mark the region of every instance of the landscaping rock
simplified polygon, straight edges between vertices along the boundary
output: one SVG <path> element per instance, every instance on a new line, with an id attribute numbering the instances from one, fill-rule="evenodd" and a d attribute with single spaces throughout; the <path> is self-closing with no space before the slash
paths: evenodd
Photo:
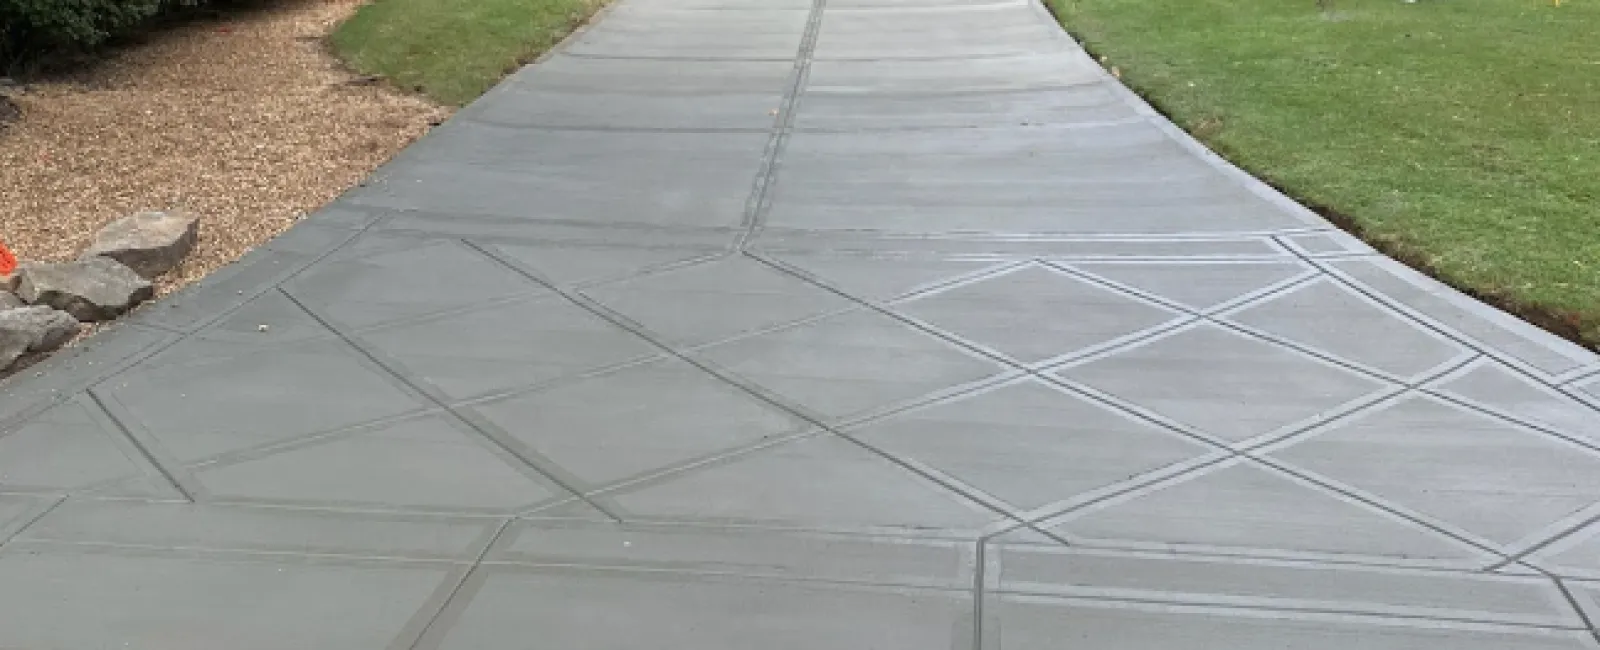
<path id="1" fill-rule="evenodd" d="M 50 352 L 59 348 L 74 337 L 80 329 L 80 323 L 72 315 L 45 306 L 33 306 L 0 310 L 0 370 L 7 368 L 25 354 Z"/>
<path id="2" fill-rule="evenodd" d="M 101 256 L 71 262 L 46 264 L 32 263 L 22 265 L 17 272 L 20 278 L 17 294 L 25 301 L 34 305 L 46 305 L 66 312 L 81 321 L 88 322 L 111 320 L 154 295 L 153 285 L 130 268 L 115 260 Z"/>
<path id="3" fill-rule="evenodd" d="M 0 329 L 0 372 L 10 368 L 17 360 L 27 353 L 31 340 L 31 336 L 23 332 Z"/>
<path id="4" fill-rule="evenodd" d="M 58 349 L 79 332 L 80 322 L 68 313 L 43 306 L 29 306 L 0 311 L 0 329 L 28 332 L 31 337 L 29 352 L 43 352 Z"/>
<path id="5" fill-rule="evenodd" d="M 10 291 L 4 290 L 0 290 L 0 310 L 13 309 L 27 306 L 27 303 Z"/>
<path id="6" fill-rule="evenodd" d="M 154 278 L 176 267 L 195 246 L 198 236 L 198 219 L 192 216 L 170 212 L 147 211 L 135 214 L 112 222 L 100 230 L 82 258 L 105 257 L 121 262 L 145 278 Z"/>

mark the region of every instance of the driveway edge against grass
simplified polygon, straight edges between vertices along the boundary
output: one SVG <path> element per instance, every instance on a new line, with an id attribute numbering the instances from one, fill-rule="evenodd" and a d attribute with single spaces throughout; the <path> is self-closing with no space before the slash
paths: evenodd
<path id="1" fill-rule="evenodd" d="M 1525 301 L 1501 292 L 1487 291 L 1450 277 L 1425 260 L 1420 252 L 1376 239 L 1355 219 L 1334 208 L 1301 198 L 1299 194 L 1243 167 L 1215 151 L 1200 137 L 1181 127 L 1164 108 L 1160 100 L 1131 86 L 1105 68 L 1090 45 L 1073 33 L 1048 0 L 1030 0 L 1030 4 L 1046 19 L 1060 27 L 1060 34 L 1073 45 L 1077 53 L 1115 80 L 1113 92 L 1176 142 L 1227 175 L 1237 179 L 1254 194 L 1310 223 L 1329 226 L 1360 241 L 1363 245 L 1426 278 L 1467 298 L 1462 304 L 1479 310 L 1482 315 L 1502 316 L 1508 314 L 1550 335 L 1587 352 L 1600 351 L 1600 322 L 1588 322 L 1577 316 Z"/>
<path id="2" fill-rule="evenodd" d="M 582 15 L 551 30 L 550 34 L 561 33 L 552 43 L 543 38 L 526 38 L 518 42 L 534 45 L 527 52 L 517 53 L 504 63 L 498 72 L 483 75 L 483 70 L 451 70 L 464 78 L 479 79 L 484 82 L 482 89 L 461 93 L 449 92 L 449 88 L 425 87 L 427 73 L 404 65 L 404 61 L 389 57 L 388 62 L 395 65 L 387 66 L 369 61 L 364 64 L 360 60 L 370 49 L 343 41 L 351 38 L 346 31 L 352 22 L 361 18 L 359 12 L 334 28 L 323 41 L 324 47 L 349 70 L 355 74 L 370 75 L 399 91 L 424 97 L 437 104 L 454 109 L 464 109 L 482 97 L 499 88 L 502 82 L 529 66 L 540 63 L 563 51 L 609 13 L 618 0 L 579 0 L 584 6 Z M 408 71 L 425 79 L 413 79 L 410 84 L 400 80 Z M 427 31 L 411 30 L 419 42 L 426 38 Z M 428 50 L 431 58 L 450 60 L 434 50 Z M 367 0 L 364 8 L 370 8 L 382 0 Z M 500 57 L 478 57 L 475 61 L 496 60 Z M 529 10 L 530 17 L 538 12 Z M 384 58 L 382 54 L 375 54 L 378 59 Z"/>

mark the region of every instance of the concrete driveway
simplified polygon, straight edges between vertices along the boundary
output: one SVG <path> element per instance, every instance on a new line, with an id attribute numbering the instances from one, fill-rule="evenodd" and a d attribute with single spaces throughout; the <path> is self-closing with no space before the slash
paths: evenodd
<path id="1" fill-rule="evenodd" d="M 1600 608 L 1600 358 L 1469 300 L 1386 259 L 1198 147 L 1100 70 L 1036 5 L 1016 0 L 624 0 L 556 55 L 515 75 L 350 193 L 238 264 L 0 388 L 0 647 L 30 650 L 694 649 L 879 650 L 1544 650 L 1597 648 L 1590 623 Z"/>

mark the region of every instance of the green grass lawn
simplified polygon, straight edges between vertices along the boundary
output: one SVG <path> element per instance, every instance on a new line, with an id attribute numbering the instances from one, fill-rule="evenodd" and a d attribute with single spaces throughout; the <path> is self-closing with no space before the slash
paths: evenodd
<path id="1" fill-rule="evenodd" d="M 1220 153 L 1306 203 L 1348 217 L 1369 240 L 1407 261 L 1428 267 L 1443 280 L 1553 325 L 1560 332 L 1600 344 L 1600 0 L 1501 0 L 1333 0 L 1325 13 L 1314 0 L 1048 0 L 1065 26 L 1137 91 Z"/>
<path id="2" fill-rule="evenodd" d="M 381 75 L 398 86 L 419 91 L 444 104 L 463 105 L 493 86 L 500 78 L 549 49 L 582 23 L 603 4 L 602 0 L 374 0 L 337 28 L 331 38 L 335 52 L 356 69 L 369 74 Z"/>

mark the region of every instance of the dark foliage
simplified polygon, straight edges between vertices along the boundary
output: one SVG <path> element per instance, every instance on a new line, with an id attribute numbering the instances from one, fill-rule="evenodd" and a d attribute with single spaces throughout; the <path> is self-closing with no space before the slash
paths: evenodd
<path id="1" fill-rule="evenodd" d="M 127 33 L 159 14 L 181 6 L 194 6 L 206 0 L 0 0 L 0 72 L 17 64 L 52 52 L 81 51 L 95 47 L 116 36 Z"/>

